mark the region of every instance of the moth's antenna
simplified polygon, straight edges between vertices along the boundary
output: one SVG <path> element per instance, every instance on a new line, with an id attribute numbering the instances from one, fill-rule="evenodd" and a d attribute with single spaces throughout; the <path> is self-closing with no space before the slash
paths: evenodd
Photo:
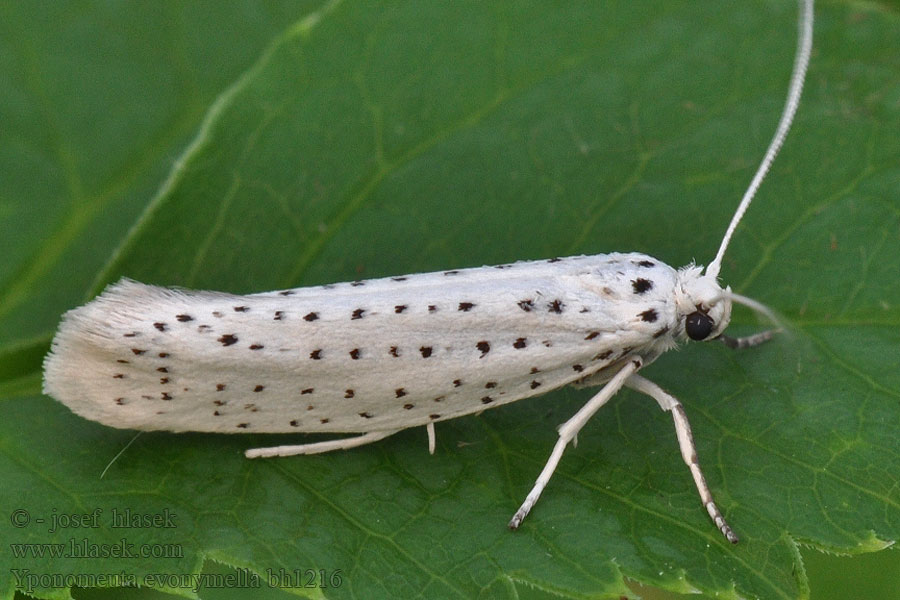
<path id="1" fill-rule="evenodd" d="M 777 326 L 780 331 L 787 330 L 787 326 L 773 311 L 763 304 L 751 298 L 727 290 L 727 297 L 736 303 L 746 306 L 755 312 L 764 315 L 769 321 Z"/>
<path id="2" fill-rule="evenodd" d="M 741 201 L 730 223 L 715 257 L 706 269 L 706 275 L 716 279 L 720 270 L 722 259 L 732 236 L 783 144 L 797 110 L 810 58 L 813 33 L 813 0 L 799 0 L 798 40 L 793 69 L 786 102 L 775 134 L 763 159 Z"/>

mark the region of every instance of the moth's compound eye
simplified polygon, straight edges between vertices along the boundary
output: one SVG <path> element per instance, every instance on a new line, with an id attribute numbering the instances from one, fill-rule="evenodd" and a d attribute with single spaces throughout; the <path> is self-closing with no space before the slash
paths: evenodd
<path id="1" fill-rule="evenodd" d="M 693 340 L 699 341 L 707 338 L 713 330 L 714 324 L 713 319 L 703 312 L 696 311 L 687 316 L 685 323 L 685 329 L 688 336 Z"/>

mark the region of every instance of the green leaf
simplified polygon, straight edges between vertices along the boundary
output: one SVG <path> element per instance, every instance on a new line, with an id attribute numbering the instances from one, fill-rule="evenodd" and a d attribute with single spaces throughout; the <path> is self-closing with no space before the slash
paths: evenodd
<path id="1" fill-rule="evenodd" d="M 722 280 L 780 312 L 791 331 L 765 346 L 742 352 L 697 343 L 661 358 L 645 374 L 683 400 L 712 492 L 742 541 L 733 547 L 711 525 L 678 452 L 671 419 L 646 398 L 625 391 L 595 416 L 566 454 L 534 512 L 516 534 L 504 526 L 534 481 L 555 441 L 555 429 L 591 396 L 589 390 L 562 390 L 483 414 L 438 424 L 438 452 L 428 456 L 424 430 L 409 430 L 365 448 L 327 455 L 247 461 L 244 448 L 298 442 L 298 437 L 143 433 L 103 472 L 134 435 L 85 421 L 38 391 L 40 360 L 61 313 L 123 275 L 154 283 L 242 292 L 571 254 L 642 250 L 674 266 L 709 261 L 774 129 L 783 103 L 796 36 L 794 3 L 763 0 L 739 3 L 352 2 L 297 5 L 145 3 L 2 8 L 4 141 L 0 155 L 0 252 L 0 476 L 3 480 L 0 563 L 1 598 L 30 582 L 37 597 L 67 598 L 66 586 L 116 585 L 98 576 L 117 573 L 189 597 L 205 559 L 248 569 L 247 573 L 323 571 L 326 586 L 289 590 L 308 597 L 614 597 L 631 594 L 625 578 L 662 588 L 721 597 L 806 598 L 808 586 L 798 544 L 849 555 L 881 549 L 897 539 L 900 522 L 900 427 L 898 137 L 900 27 L 895 14 L 873 5 L 820 5 L 812 67 L 795 128 L 725 257 Z M 120 544 L 144 545 L 166 556 L 141 558 L 15 557 L 25 544 Z M 159 516 L 170 527 L 113 528 L 112 514 Z M 739 309 L 732 333 L 747 334 L 765 325 Z"/>

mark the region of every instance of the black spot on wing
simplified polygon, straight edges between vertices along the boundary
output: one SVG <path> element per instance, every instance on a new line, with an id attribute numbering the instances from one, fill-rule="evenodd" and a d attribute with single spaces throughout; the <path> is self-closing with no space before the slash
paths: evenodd
<path id="1" fill-rule="evenodd" d="M 648 322 L 655 322 L 658 318 L 658 312 L 654 309 L 649 309 L 642 312 L 638 315 L 643 321 Z"/>
<path id="2" fill-rule="evenodd" d="M 652 289 L 653 288 L 653 284 L 650 280 L 642 278 L 637 278 L 631 282 L 635 294 L 643 294 Z"/>
<path id="3" fill-rule="evenodd" d="M 238 342 L 238 338 L 233 334 L 226 334 L 221 336 L 218 340 L 223 346 L 229 346 L 233 345 Z"/>

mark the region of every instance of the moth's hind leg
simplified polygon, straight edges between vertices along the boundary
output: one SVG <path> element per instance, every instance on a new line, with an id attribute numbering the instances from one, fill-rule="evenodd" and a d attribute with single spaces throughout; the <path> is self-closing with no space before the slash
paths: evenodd
<path id="1" fill-rule="evenodd" d="M 284 457 L 301 454 L 314 454 L 328 452 L 335 450 L 345 450 L 381 440 L 400 431 L 400 429 L 383 431 L 369 432 L 358 436 L 298 445 L 287 445 L 271 447 L 248 449 L 245 453 L 246 458 Z"/>
<path id="2" fill-rule="evenodd" d="M 738 543 L 738 538 L 729 526 L 715 503 L 699 464 L 690 426 L 682 404 L 674 397 L 663 390 L 659 386 L 639 375 L 635 374 L 626 379 L 625 386 L 645 394 L 655 399 L 662 409 L 672 414 L 683 460 L 689 466 L 703 504 L 712 520 L 729 542 Z"/>
<path id="3" fill-rule="evenodd" d="M 436 441 L 435 434 L 434 423 L 428 422 L 426 427 L 428 438 L 429 453 L 433 455 L 434 454 Z"/>

